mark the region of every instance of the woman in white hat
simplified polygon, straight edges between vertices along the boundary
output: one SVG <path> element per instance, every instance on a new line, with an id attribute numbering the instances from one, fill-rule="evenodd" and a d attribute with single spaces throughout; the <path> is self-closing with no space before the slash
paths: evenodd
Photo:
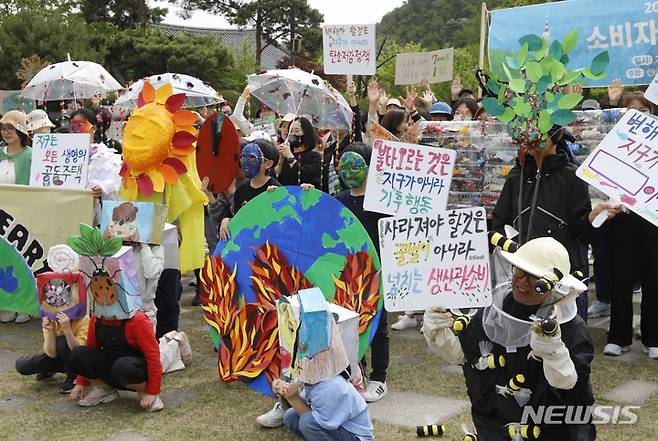
<path id="1" fill-rule="evenodd" d="M 27 114 L 17 110 L 13 110 L 4 114 L 0 120 L 0 132 L 2 139 L 6 145 L 0 147 L 0 184 L 10 184 L 29 185 L 32 153 L 27 126 Z M 5 323 L 15 321 L 19 323 L 24 323 L 30 320 L 31 316 L 27 314 L 17 314 L 14 312 L 4 311 L 0 311 L 0 322 Z"/>
<path id="2" fill-rule="evenodd" d="M 479 437 L 491 441 L 500 441 L 512 439 L 595 440 L 595 430 L 587 410 L 594 402 L 589 376 L 594 352 L 593 344 L 584 321 L 576 312 L 575 297 L 587 287 L 570 274 L 571 266 L 566 248 L 553 238 L 545 237 L 531 240 L 519 248 L 515 254 L 499 251 L 514 268 L 512 282 L 500 285 L 493 291 L 493 305 L 480 310 L 469 319 L 462 317 L 455 320 L 450 313 L 438 308 L 425 311 L 423 332 L 430 348 L 449 363 L 462 365 L 463 371 L 472 405 L 472 415 Z M 541 421 L 524 421 L 522 416 L 541 412 L 543 406 L 566 406 L 580 406 L 575 409 L 567 409 L 560 422 L 559 415 L 553 415 L 554 424 L 545 424 Z M 581 415 L 577 424 L 567 424 L 573 415 Z"/>
<path id="3" fill-rule="evenodd" d="M 29 133 L 34 134 L 46 133 L 50 133 L 55 126 L 50 120 L 47 114 L 44 110 L 40 109 L 35 109 L 27 115 L 27 128 Z"/>

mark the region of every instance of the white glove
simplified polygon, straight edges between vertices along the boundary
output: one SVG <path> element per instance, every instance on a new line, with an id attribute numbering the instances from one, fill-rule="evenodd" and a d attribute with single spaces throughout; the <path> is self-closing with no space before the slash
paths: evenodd
<path id="1" fill-rule="evenodd" d="M 427 309 L 424 314 L 422 331 L 430 349 L 447 362 L 453 364 L 464 364 L 464 355 L 459 340 L 454 334 L 451 329 L 454 320 L 451 314 L 442 308 Z"/>
<path id="2" fill-rule="evenodd" d="M 531 336 L 530 345 L 534 354 L 543 359 L 543 368 L 544 374 L 548 382 L 551 386 L 559 389 L 568 390 L 572 389 L 576 384 L 578 377 L 573 361 L 571 360 L 569 352 L 561 338 L 561 333 L 559 329 L 555 336 L 549 336 L 545 335 L 538 330 L 533 330 Z"/>

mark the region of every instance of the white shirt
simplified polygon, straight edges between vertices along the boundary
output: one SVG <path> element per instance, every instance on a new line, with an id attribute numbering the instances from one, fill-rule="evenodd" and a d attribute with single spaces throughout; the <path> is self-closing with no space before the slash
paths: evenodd
<path id="1" fill-rule="evenodd" d="M 7 160 L 0 161 L 0 184 L 16 184 L 15 166 L 13 160 L 5 159 Z M 6 146 L 1 148 L 6 155 L 7 150 Z"/>

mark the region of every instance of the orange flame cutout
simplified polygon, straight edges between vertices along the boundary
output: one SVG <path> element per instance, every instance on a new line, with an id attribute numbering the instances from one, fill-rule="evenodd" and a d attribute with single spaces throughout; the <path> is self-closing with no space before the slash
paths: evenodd
<path id="1" fill-rule="evenodd" d="M 306 279 L 302 272 L 289 264 L 276 245 L 267 242 L 256 250 L 254 262 L 250 266 L 253 272 L 251 277 L 258 304 L 269 305 L 274 307 L 278 298 L 282 296 L 289 296 L 294 294 L 299 290 L 313 287 L 312 283 Z"/>
<path id="2" fill-rule="evenodd" d="M 373 256 L 359 250 L 356 254 L 347 256 L 347 261 L 339 279 L 332 275 L 336 290 L 334 301 L 338 305 L 351 310 L 359 314 L 359 334 L 362 334 L 376 314 L 378 309 L 378 304 L 380 296 L 379 289 L 380 280 L 379 275 L 379 271 L 375 271 L 373 264 Z"/>
<path id="3" fill-rule="evenodd" d="M 252 379 L 257 377 L 271 365 L 279 346 L 278 335 L 277 313 L 275 308 L 268 309 L 263 312 L 254 304 L 246 304 L 233 315 L 232 323 L 229 334 L 223 337 L 218 357 L 218 368 L 220 379 L 224 382 L 231 382 L 243 379 Z"/>
<path id="4" fill-rule="evenodd" d="M 221 257 L 209 256 L 205 262 L 201 274 L 201 301 L 205 319 L 220 335 L 224 336 L 228 334 L 232 324 L 231 322 L 240 305 L 242 296 L 238 296 L 237 292 L 236 273 L 236 266 L 231 273 Z"/>

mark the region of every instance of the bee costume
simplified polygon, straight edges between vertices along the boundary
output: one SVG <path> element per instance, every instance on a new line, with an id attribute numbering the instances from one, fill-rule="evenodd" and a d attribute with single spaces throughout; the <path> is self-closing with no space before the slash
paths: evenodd
<path id="1" fill-rule="evenodd" d="M 450 313 L 437 310 L 426 310 L 424 320 L 423 331 L 429 346 L 445 360 L 462 366 L 472 407 L 472 415 L 479 439 L 487 441 L 521 440 L 574 441 L 589 441 L 595 439 L 595 430 L 589 417 L 584 417 L 586 408 L 566 412 L 567 419 L 584 419 L 584 424 L 544 424 L 522 421 L 524 406 L 530 406 L 535 414 L 539 406 L 564 405 L 587 406 L 594 402 L 589 376 L 594 349 L 584 321 L 577 315 L 575 301 L 569 294 L 587 289 L 582 283 L 570 275 L 569 255 L 564 247 L 553 238 L 540 238 L 529 241 L 513 254 L 501 251 L 502 256 L 514 266 L 537 277 L 544 277 L 553 267 L 565 275 L 549 291 L 543 304 L 532 306 L 520 304 L 514 300 L 510 282 L 494 288 L 492 305 L 478 311 L 470 320 L 465 328 L 455 333 L 452 327 L 455 321 Z M 559 323 L 558 330 L 551 335 L 543 334 L 533 319 L 537 317 L 550 318 Z"/>

